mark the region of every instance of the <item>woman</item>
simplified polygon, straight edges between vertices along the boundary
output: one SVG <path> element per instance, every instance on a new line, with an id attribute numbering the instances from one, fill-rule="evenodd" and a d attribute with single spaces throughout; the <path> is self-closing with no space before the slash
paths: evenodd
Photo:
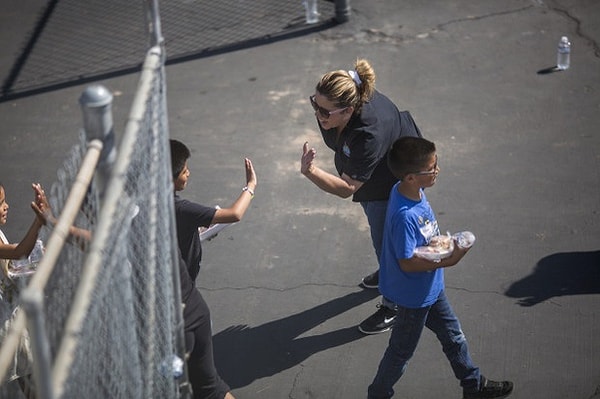
<path id="1" fill-rule="evenodd" d="M 352 197 L 352 201 L 360 203 L 367 217 L 370 228 L 373 247 L 379 260 L 387 202 L 391 188 L 397 181 L 387 166 L 386 155 L 393 142 L 402 136 L 411 136 L 422 137 L 420 132 L 408 111 L 400 112 L 393 102 L 375 89 L 376 74 L 366 59 L 357 59 L 353 70 L 337 70 L 326 73 L 317 84 L 315 92 L 309 99 L 314 111 L 325 144 L 334 151 L 334 162 L 338 175 L 333 175 L 314 165 L 316 150 L 305 143 L 301 160 L 301 173 L 323 191 L 344 198 Z M 393 308 L 386 307 L 385 301 L 378 311 L 359 325 L 359 330 L 367 335 L 388 331 L 393 324 L 395 313 Z M 378 288 L 378 270 L 362 279 L 362 285 L 366 288 Z"/>

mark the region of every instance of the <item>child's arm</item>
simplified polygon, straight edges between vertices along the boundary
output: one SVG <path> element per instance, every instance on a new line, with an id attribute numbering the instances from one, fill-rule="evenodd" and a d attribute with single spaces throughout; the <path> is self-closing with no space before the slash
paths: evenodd
<path id="1" fill-rule="evenodd" d="M 23 238 L 18 244 L 6 244 L 0 243 L 0 259 L 18 259 L 29 255 L 35 245 L 39 231 L 43 224 L 36 218 Z"/>
<path id="2" fill-rule="evenodd" d="M 415 256 L 408 259 L 399 259 L 398 262 L 400 268 L 405 272 L 426 272 L 445 267 L 450 267 L 455 265 L 463 258 L 470 248 L 461 248 L 455 243 L 453 252 L 448 258 L 444 258 L 437 262 Z"/>
<path id="3" fill-rule="evenodd" d="M 29 255 L 34 247 L 40 230 L 44 223 L 43 219 L 38 215 L 32 223 L 26 234 L 18 244 L 6 244 L 0 243 L 0 259 L 18 259 Z M 40 186 L 34 184 L 32 187 L 37 196 L 36 186 Z M 34 203 L 33 201 L 31 205 L 35 212 Z"/>
<path id="4" fill-rule="evenodd" d="M 52 212 L 44 191 L 40 184 L 34 184 L 33 188 L 36 194 L 35 201 L 31 205 L 38 218 L 42 224 L 49 224 L 53 226 L 56 225 L 57 221 Z M 88 242 L 91 241 L 91 231 L 73 226 L 69 227 L 69 233 L 72 238 L 79 239 L 84 242 Z"/>
<path id="5" fill-rule="evenodd" d="M 211 224 L 220 223 L 234 223 L 240 221 L 243 217 L 249 206 L 254 194 L 257 184 L 257 178 L 251 161 L 247 158 L 245 159 L 246 181 L 246 186 L 237 199 L 229 208 L 221 208 L 217 209 L 214 216 Z"/>

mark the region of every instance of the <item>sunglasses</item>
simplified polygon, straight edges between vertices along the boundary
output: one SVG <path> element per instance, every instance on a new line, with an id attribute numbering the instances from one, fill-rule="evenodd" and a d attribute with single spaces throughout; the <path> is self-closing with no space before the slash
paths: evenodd
<path id="1" fill-rule="evenodd" d="M 313 95 L 309 97 L 311 105 L 316 113 L 318 113 L 322 118 L 327 119 L 332 115 L 335 114 L 339 113 L 347 109 L 349 107 L 346 107 L 330 111 L 318 105 L 315 100 L 315 96 Z"/>
<path id="2" fill-rule="evenodd" d="M 438 162 L 438 157 L 436 153 L 435 159 L 435 163 L 433 167 L 430 171 L 427 171 L 415 172 L 411 174 L 418 175 L 434 175 L 438 173 L 439 173 Z"/>

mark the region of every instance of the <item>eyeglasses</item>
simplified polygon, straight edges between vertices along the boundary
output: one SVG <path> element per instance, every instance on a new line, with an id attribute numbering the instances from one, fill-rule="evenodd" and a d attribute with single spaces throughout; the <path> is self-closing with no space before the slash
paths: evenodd
<path id="1" fill-rule="evenodd" d="M 439 173 L 438 162 L 438 157 L 436 153 L 435 159 L 435 163 L 432 169 L 433 170 L 427 171 L 415 172 L 411 174 L 418 175 L 434 175 L 438 173 Z"/>
<path id="2" fill-rule="evenodd" d="M 313 95 L 309 96 L 310 102 L 315 112 L 317 112 L 322 118 L 327 119 L 332 115 L 335 114 L 339 113 L 343 111 L 349 107 L 346 107 L 330 111 L 318 105 L 315 100 L 315 96 Z"/>

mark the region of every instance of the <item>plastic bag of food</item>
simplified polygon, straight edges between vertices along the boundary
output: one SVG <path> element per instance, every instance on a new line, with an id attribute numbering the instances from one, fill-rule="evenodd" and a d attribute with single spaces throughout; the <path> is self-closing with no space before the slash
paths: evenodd
<path id="1" fill-rule="evenodd" d="M 440 235 L 432 237 L 429 243 L 430 245 L 417 247 L 415 250 L 415 255 L 419 257 L 427 259 L 433 261 L 438 261 L 445 258 L 449 257 L 452 253 L 454 249 L 454 241 L 452 237 L 449 232 L 447 235 Z"/>

